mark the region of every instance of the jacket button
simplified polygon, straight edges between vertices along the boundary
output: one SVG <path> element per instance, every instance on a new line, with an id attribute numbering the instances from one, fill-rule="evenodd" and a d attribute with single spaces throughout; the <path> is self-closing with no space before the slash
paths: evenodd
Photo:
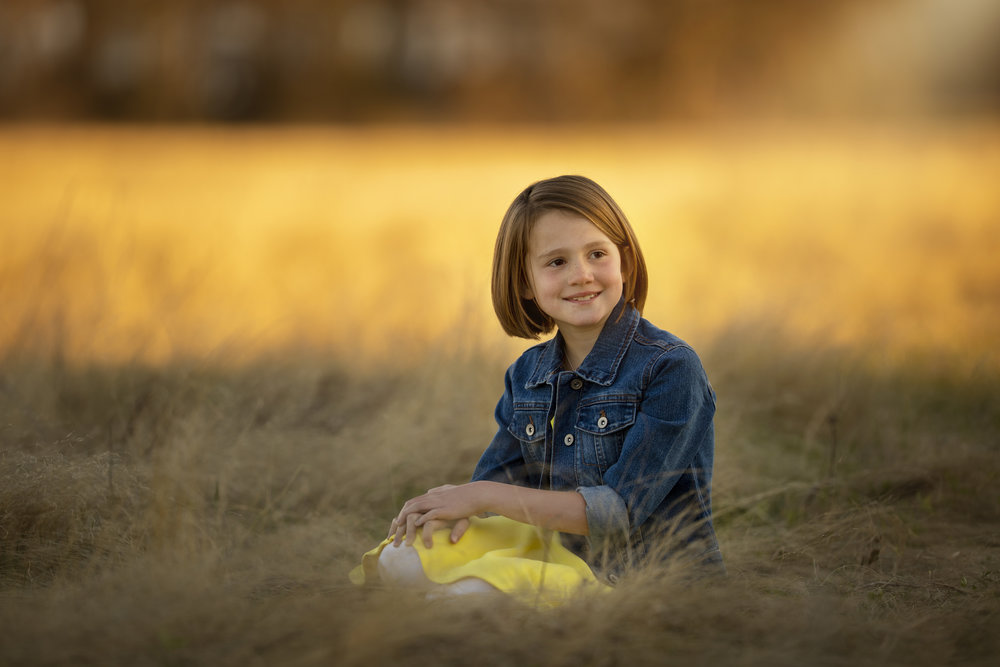
<path id="1" fill-rule="evenodd" d="M 530 437 L 534 435 L 535 431 L 535 429 L 534 425 L 529 423 L 525 428 L 526 435 Z"/>
<path id="2" fill-rule="evenodd" d="M 573 445 L 574 441 L 575 440 L 573 435 L 571 434 L 567 434 L 564 438 L 564 445 L 569 446 Z"/>
<path id="3" fill-rule="evenodd" d="M 608 420 L 606 416 L 602 416 L 597 420 L 597 424 L 598 428 L 603 429 L 608 425 Z"/>
<path id="4" fill-rule="evenodd" d="M 574 378 L 570 383 L 570 387 L 574 390 L 580 390 L 583 386 L 583 381 L 579 378 Z"/>

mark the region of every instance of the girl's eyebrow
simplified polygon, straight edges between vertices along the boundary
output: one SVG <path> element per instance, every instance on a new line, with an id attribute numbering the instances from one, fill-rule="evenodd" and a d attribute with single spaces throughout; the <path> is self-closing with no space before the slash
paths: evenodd
<path id="1" fill-rule="evenodd" d="M 567 254 L 571 249 L 560 247 L 559 248 L 551 249 L 547 251 L 541 252 L 535 256 L 539 259 L 545 259 L 554 256 Z M 607 245 L 611 242 L 602 240 L 600 241 L 593 241 L 584 245 L 582 249 L 587 250 Z"/>

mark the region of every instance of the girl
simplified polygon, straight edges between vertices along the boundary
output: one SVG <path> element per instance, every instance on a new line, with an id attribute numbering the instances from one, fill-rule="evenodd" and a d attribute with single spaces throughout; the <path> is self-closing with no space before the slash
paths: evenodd
<path id="1" fill-rule="evenodd" d="M 353 575 L 357 582 L 373 576 L 392 582 L 420 581 L 452 586 L 451 591 L 500 589 L 517 595 L 540 594 L 554 604 L 583 585 L 614 584 L 626 570 L 654 558 L 684 559 L 719 572 L 724 571 L 711 520 L 710 486 L 714 452 L 713 419 L 716 398 L 696 354 L 687 344 L 640 317 L 649 284 L 644 259 L 629 222 L 614 200 L 596 183 L 581 176 L 562 176 L 534 183 L 516 197 L 503 219 L 495 247 L 492 281 L 493 305 L 503 328 L 509 335 L 533 339 L 557 329 L 555 337 L 527 350 L 506 372 L 506 390 L 494 411 L 499 430 L 481 457 L 468 484 L 440 486 L 407 501 L 391 523 L 388 540 L 367 554 Z"/>

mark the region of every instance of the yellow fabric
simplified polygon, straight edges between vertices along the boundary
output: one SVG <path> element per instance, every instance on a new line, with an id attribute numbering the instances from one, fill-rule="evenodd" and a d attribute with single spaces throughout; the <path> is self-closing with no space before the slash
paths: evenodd
<path id="1" fill-rule="evenodd" d="M 434 532 L 433 548 L 427 549 L 419 539 L 414 544 L 426 576 L 432 582 L 446 585 L 467 577 L 476 577 L 528 604 L 557 606 L 585 588 L 604 589 L 608 587 L 598 581 L 586 563 L 562 545 L 557 532 L 544 530 L 500 516 L 485 518 L 472 517 L 469 529 L 455 545 L 450 542 L 448 528 Z M 392 542 L 388 539 L 362 556 L 362 564 L 351 571 L 350 578 L 356 585 L 378 580 L 377 562 L 381 551 Z"/>

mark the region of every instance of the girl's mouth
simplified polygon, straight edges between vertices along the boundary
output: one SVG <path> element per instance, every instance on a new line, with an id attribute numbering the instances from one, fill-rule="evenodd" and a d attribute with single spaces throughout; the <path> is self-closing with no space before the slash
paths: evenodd
<path id="1" fill-rule="evenodd" d="M 596 292 L 582 295 L 578 295 L 572 296 L 567 298 L 568 301 L 580 303 L 590 302 L 599 296 L 601 294 Z"/>

